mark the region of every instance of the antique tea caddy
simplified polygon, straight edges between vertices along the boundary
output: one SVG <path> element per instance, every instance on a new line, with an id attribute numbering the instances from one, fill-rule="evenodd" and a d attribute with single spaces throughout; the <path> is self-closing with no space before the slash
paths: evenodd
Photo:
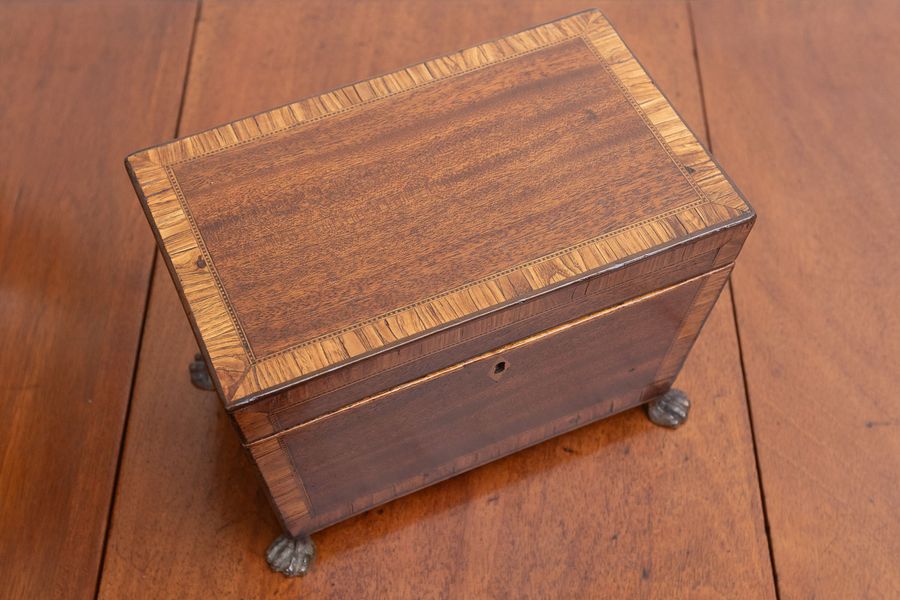
<path id="1" fill-rule="evenodd" d="M 588 11 L 133 154 L 125 161 L 199 343 L 201 354 L 190 369 L 196 384 L 216 390 L 258 470 L 286 532 L 267 553 L 271 566 L 291 576 L 305 572 L 314 551 L 309 534 L 348 517 L 553 436 L 644 403 L 654 423 L 675 427 L 687 417 L 689 402 L 670 387 L 731 269 L 756 216 L 673 109 L 600 12 Z"/>

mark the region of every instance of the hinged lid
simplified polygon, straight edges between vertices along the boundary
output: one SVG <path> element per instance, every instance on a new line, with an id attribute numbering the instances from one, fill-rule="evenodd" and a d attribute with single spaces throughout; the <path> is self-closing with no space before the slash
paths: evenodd
<path id="1" fill-rule="evenodd" d="M 126 161 L 227 406 L 235 406 L 268 390 L 297 382 L 484 311 L 524 299 L 548 288 L 752 213 L 599 12 L 589 11 L 131 155 Z"/>

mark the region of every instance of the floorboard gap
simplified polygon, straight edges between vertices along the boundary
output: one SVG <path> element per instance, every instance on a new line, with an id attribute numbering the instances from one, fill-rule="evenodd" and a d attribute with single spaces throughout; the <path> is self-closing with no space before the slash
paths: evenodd
<path id="1" fill-rule="evenodd" d="M 145 330 L 147 322 L 156 268 L 159 255 L 155 246 L 147 283 L 142 320 L 136 347 L 128 398 L 118 453 L 112 491 L 97 574 L 94 597 L 99 598 L 108 548 L 109 537 L 111 529 L 125 448 L 129 421 L 140 362 Z M 201 12 L 202 6 L 202 0 L 197 1 L 182 87 L 182 91 L 174 131 L 174 138 L 178 137 L 180 133 L 183 112 Z"/>
<path id="2" fill-rule="evenodd" d="M 776 598 L 780 600 L 780 591 L 774 554 L 774 550 L 769 519 L 764 486 L 759 456 L 757 437 L 754 426 L 753 413 L 742 345 L 735 298 L 733 282 L 729 281 L 729 286 L 731 294 L 733 319 L 737 338 L 739 359 L 747 403 L 748 417 L 753 444 L 754 457 L 764 520 L 766 537 L 768 545 L 771 566 L 775 589 Z"/>
<path id="3" fill-rule="evenodd" d="M 739 327 L 733 278 L 729 278 L 728 286 L 731 297 L 732 318 L 735 329 L 742 380 L 748 414 L 757 479 L 763 515 L 766 538 L 776 599 L 780 600 L 780 590 L 775 560 L 773 543 L 759 456 L 757 436 L 754 427 L 753 416 L 742 342 Z M 708 116 L 707 102 L 705 94 L 693 13 L 693 3 L 689 0 L 687 4 L 688 16 L 693 53 L 701 103 L 701 107 L 707 147 L 710 153 L 713 154 L 712 133 L 710 127 Z"/>

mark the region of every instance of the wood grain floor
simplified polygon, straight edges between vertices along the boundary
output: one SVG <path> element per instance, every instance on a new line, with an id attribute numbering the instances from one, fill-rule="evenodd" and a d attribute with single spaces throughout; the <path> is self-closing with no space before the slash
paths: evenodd
<path id="1" fill-rule="evenodd" d="M 319 560 L 309 577 L 290 581 L 270 573 L 261 557 L 278 526 L 215 396 L 190 387 L 186 369 L 196 345 L 120 162 L 128 151 L 586 8 L 578 1 L 229 1 L 91 2 L 4 3 L 0 14 L 0 245 L 0 598 L 557 597 L 900 598 L 900 399 L 900 302 L 900 205 L 897 201 L 900 76 L 900 6 L 891 0 L 859 2 L 602 1 L 598 2 L 689 124 L 703 137 L 761 215 L 739 264 L 678 381 L 696 401 L 691 423 L 674 433 L 652 427 L 637 410 L 592 425 L 334 526 L 318 535 Z"/>

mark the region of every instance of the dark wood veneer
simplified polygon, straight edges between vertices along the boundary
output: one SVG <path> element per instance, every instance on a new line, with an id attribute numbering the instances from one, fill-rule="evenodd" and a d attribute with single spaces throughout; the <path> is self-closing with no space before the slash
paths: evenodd
<path id="1" fill-rule="evenodd" d="M 573 321 L 468 360 L 314 418 L 250 446 L 251 454 L 264 465 L 262 471 L 288 528 L 294 535 L 309 533 L 345 517 L 587 423 L 631 407 L 647 399 L 647 384 L 669 376 L 666 364 L 675 361 L 679 367 L 690 346 L 673 346 L 688 323 L 687 339 L 692 341 L 732 269 L 728 267 Z"/>
<path id="2" fill-rule="evenodd" d="M 608 415 L 639 403 L 645 383 L 653 378 L 657 367 L 701 283 L 697 280 L 670 292 L 519 347 L 493 353 L 434 378 L 290 430 L 281 438 L 303 479 L 313 515 L 327 515 L 337 510 L 374 504 L 390 496 L 394 485 L 406 489 L 422 486 L 500 455 L 489 447 L 518 448 L 545 436 L 528 433 L 560 420 L 573 426 L 581 421 L 577 413 L 590 408 L 595 416 Z M 502 362 L 502 372 L 494 373 Z"/>
<path id="3" fill-rule="evenodd" d="M 319 121 L 280 132 L 249 145 L 242 145 L 172 166 L 173 171 L 253 353 L 259 358 L 431 297 L 698 199 L 693 189 L 580 36 L 552 46 L 401 93 Z"/>

